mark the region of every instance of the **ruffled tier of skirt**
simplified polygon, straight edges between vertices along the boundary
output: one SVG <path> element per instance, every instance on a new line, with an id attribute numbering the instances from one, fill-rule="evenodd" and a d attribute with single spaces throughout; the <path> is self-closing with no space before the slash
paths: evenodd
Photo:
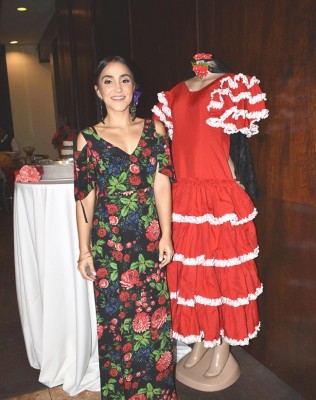
<path id="1" fill-rule="evenodd" d="M 250 339 L 256 336 L 260 326 L 256 300 L 262 291 L 262 285 L 259 279 L 255 260 L 259 252 L 255 227 L 253 221 L 256 214 L 252 201 L 243 190 L 233 181 L 220 182 L 211 180 L 205 181 L 183 180 L 173 186 L 174 211 L 173 216 L 173 235 L 175 250 L 173 262 L 168 266 L 167 275 L 171 301 L 173 324 L 173 337 L 188 343 L 192 343 L 203 340 L 205 346 L 212 347 L 224 340 L 233 345 L 247 345 Z"/>

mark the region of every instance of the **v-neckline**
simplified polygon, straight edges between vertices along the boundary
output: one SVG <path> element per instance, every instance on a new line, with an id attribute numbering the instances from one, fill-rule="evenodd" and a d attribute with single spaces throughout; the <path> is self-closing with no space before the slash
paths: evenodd
<path id="1" fill-rule="evenodd" d="M 91 127 L 94 133 L 104 142 L 108 145 L 109 145 L 113 148 L 115 148 L 119 150 L 130 157 L 131 156 L 133 155 L 140 146 L 140 143 L 143 137 L 143 136 L 145 129 L 145 118 L 144 121 L 143 126 L 142 128 L 139 139 L 135 148 L 132 153 L 129 153 L 105 139 L 100 136 L 94 126 Z"/>

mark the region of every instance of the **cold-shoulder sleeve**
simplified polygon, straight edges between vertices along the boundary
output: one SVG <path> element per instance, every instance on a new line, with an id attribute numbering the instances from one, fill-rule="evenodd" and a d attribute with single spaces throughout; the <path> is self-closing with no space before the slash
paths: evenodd
<path id="1" fill-rule="evenodd" d="M 170 152 L 169 141 L 167 135 L 162 135 L 158 133 L 157 134 L 157 160 L 159 164 L 158 168 L 159 172 L 169 177 L 171 181 L 171 182 L 175 182 L 176 180 Z"/>
<path id="2" fill-rule="evenodd" d="M 157 98 L 158 96 L 158 103 L 154 106 L 152 110 L 153 114 L 153 119 L 159 120 L 163 122 L 166 127 L 169 138 L 172 139 L 173 135 L 173 125 L 171 108 L 172 104 L 172 91 L 164 91 L 159 93 L 158 92 Z"/>
<path id="3" fill-rule="evenodd" d="M 231 74 L 222 79 L 219 88 L 212 91 L 210 94 L 211 99 L 208 108 L 210 116 L 206 121 L 208 125 L 218 128 L 223 128 L 224 132 L 228 134 L 232 134 L 239 131 L 249 137 L 259 132 L 258 123 L 261 119 L 267 118 L 269 113 L 265 106 L 266 94 L 262 92 L 259 85 L 260 81 L 256 77 L 252 77 L 242 74 L 235 75 Z"/>
<path id="4" fill-rule="evenodd" d="M 81 200 L 85 198 L 94 188 L 95 174 L 95 160 L 90 148 L 87 143 L 80 151 L 74 151 L 74 165 L 75 171 L 74 190 L 75 200 Z"/>

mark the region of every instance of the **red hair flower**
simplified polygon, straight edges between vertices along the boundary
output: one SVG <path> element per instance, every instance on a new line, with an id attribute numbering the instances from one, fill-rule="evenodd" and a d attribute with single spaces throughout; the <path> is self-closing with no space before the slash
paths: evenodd
<path id="1" fill-rule="evenodd" d="M 203 53 L 198 53 L 192 58 L 197 61 L 204 60 L 211 60 L 213 56 L 211 54 Z"/>

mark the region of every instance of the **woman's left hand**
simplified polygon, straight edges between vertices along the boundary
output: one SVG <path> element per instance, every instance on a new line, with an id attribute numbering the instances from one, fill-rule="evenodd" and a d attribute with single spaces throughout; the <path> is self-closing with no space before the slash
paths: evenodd
<path id="1" fill-rule="evenodd" d="M 166 237 L 162 236 L 159 243 L 159 266 L 162 267 L 166 266 L 166 265 L 172 261 L 172 258 L 174 254 L 174 250 L 172 242 L 171 237 L 167 236 Z"/>

